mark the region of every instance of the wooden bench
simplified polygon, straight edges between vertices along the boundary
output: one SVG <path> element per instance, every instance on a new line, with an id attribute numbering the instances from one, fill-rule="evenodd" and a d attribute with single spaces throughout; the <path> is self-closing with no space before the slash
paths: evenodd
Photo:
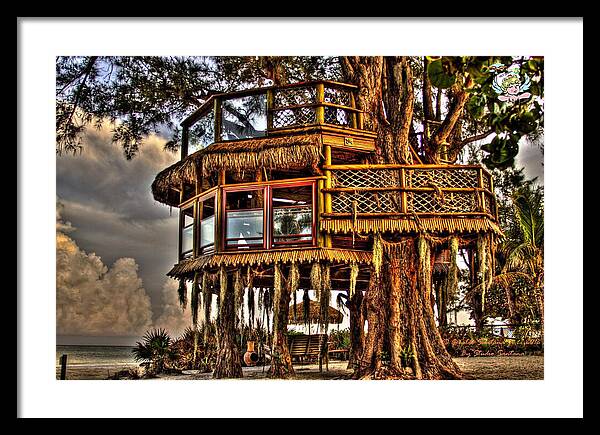
<path id="1" fill-rule="evenodd" d="M 328 359 L 327 346 L 328 342 L 326 334 L 320 334 L 308 335 L 302 334 L 300 335 L 289 335 L 287 339 L 291 357 L 293 361 L 300 363 L 309 363 L 318 360 L 319 364 L 319 370 L 322 371 L 322 365 L 324 359 L 326 364 L 326 369 L 328 372 Z"/>

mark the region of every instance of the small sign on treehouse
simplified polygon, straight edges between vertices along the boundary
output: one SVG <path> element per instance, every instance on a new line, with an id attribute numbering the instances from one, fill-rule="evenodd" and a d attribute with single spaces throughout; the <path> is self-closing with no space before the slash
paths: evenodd
<path id="1" fill-rule="evenodd" d="M 354 144 L 353 139 L 352 137 L 344 137 L 344 145 L 347 146 L 352 146 Z"/>

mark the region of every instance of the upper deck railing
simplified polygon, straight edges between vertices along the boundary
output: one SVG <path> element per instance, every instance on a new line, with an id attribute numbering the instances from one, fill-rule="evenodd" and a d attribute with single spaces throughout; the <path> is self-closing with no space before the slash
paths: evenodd
<path id="1" fill-rule="evenodd" d="M 254 138 L 287 133 L 294 129 L 326 125 L 346 128 L 363 129 L 362 112 L 356 108 L 355 99 L 356 86 L 332 81 L 311 81 L 276 87 L 268 87 L 213 95 L 195 112 L 182 122 L 183 132 L 182 158 L 214 142 Z"/>
<path id="2" fill-rule="evenodd" d="M 438 216 L 486 216 L 497 221 L 497 209 L 491 174 L 480 165 L 333 165 L 324 167 L 331 175 L 330 187 L 321 190 L 327 195 L 324 218 L 399 217 L 403 215 Z"/>

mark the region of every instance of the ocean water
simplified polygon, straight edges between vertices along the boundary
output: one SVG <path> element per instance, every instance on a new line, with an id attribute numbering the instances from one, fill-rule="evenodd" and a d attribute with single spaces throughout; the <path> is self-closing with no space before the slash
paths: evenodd
<path id="1" fill-rule="evenodd" d="M 139 369 L 138 372 L 141 373 L 139 365 L 133 358 L 132 352 L 133 347 L 129 346 L 85 345 L 56 345 L 56 379 L 60 379 L 60 356 L 66 354 L 67 356 L 67 367 L 66 380 L 81 379 L 106 379 L 111 375 L 123 369 Z"/>

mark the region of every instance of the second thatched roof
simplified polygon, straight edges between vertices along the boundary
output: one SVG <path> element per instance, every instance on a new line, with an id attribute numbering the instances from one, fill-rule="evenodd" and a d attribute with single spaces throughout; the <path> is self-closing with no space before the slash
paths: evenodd
<path id="1" fill-rule="evenodd" d="M 288 324 L 306 324 L 304 316 L 304 302 L 300 301 L 296 305 L 295 316 L 294 311 L 293 302 L 290 306 L 290 310 L 288 318 Z M 320 310 L 319 304 L 315 301 L 309 301 L 309 320 L 311 324 L 316 324 L 319 322 Z M 343 322 L 343 314 L 338 310 L 330 306 L 328 307 L 328 323 L 333 324 L 338 324 Z"/>
<path id="2" fill-rule="evenodd" d="M 183 183 L 192 184 L 202 175 L 206 177 L 215 171 L 224 170 L 240 172 L 245 171 L 253 171 L 263 168 L 288 170 L 292 169 L 317 168 L 322 156 L 321 145 L 321 136 L 316 134 L 290 136 L 266 137 L 214 143 L 205 148 L 190 155 L 160 172 L 156 177 L 152 185 L 153 196 L 157 201 L 171 205 L 178 205 L 177 197 L 173 193 L 173 188 L 179 188 Z"/>

